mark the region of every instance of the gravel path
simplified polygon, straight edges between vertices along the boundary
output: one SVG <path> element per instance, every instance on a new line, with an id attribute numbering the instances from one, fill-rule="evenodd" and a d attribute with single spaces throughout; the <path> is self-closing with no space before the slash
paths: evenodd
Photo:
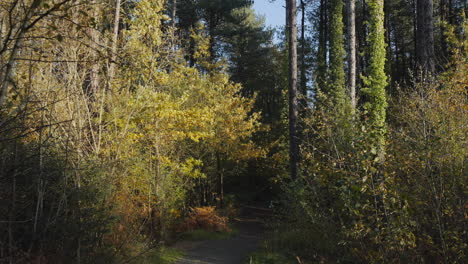
<path id="1" fill-rule="evenodd" d="M 185 257 L 179 260 L 176 264 L 238 264 L 245 263 L 249 254 L 254 251 L 259 247 L 260 240 L 264 230 L 264 224 L 262 220 L 269 210 L 260 208 L 251 207 L 243 208 L 242 216 L 238 218 L 234 224 L 239 231 L 236 235 L 228 239 L 199 241 L 182 241 L 176 244 L 175 247 L 182 250 L 186 253 Z"/>

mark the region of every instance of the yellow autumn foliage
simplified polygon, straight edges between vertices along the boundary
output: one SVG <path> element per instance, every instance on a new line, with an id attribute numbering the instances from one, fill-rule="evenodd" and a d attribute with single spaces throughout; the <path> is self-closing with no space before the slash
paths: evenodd
<path id="1" fill-rule="evenodd" d="M 181 214 L 172 212 L 179 212 L 189 204 L 188 194 L 200 180 L 212 176 L 213 164 L 205 161 L 212 153 L 221 153 L 228 159 L 233 161 L 258 157 L 264 153 L 250 139 L 251 135 L 260 128 L 259 113 L 252 113 L 253 100 L 241 97 L 240 92 L 241 86 L 230 81 L 222 62 L 210 63 L 207 50 L 207 38 L 199 30 L 194 32 L 193 37 L 197 47 L 197 66 L 188 67 L 179 51 L 168 50 L 168 43 L 161 39 L 160 21 L 162 17 L 162 1 L 138 1 L 133 18 L 128 21 L 129 27 L 124 34 L 126 40 L 122 66 L 113 85 L 116 89 L 107 97 L 107 112 L 104 117 L 107 128 L 103 137 L 103 149 L 101 154 L 116 163 L 116 168 L 109 172 L 111 181 L 115 185 L 114 194 L 117 214 L 125 214 L 127 221 L 138 222 L 141 217 L 148 217 L 155 213 L 158 217 L 150 217 L 162 226 L 161 235 L 165 235 L 165 226 Z"/>

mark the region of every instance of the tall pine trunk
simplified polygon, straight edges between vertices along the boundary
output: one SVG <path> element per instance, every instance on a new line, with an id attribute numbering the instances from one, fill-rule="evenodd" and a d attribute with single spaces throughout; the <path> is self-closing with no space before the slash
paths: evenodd
<path id="1" fill-rule="evenodd" d="M 433 73 L 435 70 L 435 63 L 434 59 L 435 55 L 434 50 L 434 37 L 433 14 L 433 0 L 417 0 L 416 7 L 416 62 L 417 70 L 421 70 L 424 74 L 429 73 Z"/>
<path id="2" fill-rule="evenodd" d="M 302 98 L 301 103 L 301 108 L 305 109 L 307 106 L 307 86 L 306 67 L 306 63 L 305 59 L 306 55 L 306 51 L 305 30 L 305 9 L 306 5 L 304 0 L 301 0 L 301 75 L 300 79 L 301 95 Z"/>
<path id="3" fill-rule="evenodd" d="M 446 36 L 442 33 L 445 31 L 444 23 L 440 23 L 439 28 L 440 26 L 440 38 L 441 54 L 438 55 L 441 57 L 443 63 L 447 63 L 448 53 L 448 44 L 446 40 Z M 439 6 L 440 4 L 440 13 L 439 11 L 440 16 L 439 18 L 441 22 L 448 22 L 449 16 L 449 1 L 447 0 L 441 0 Z"/>
<path id="4" fill-rule="evenodd" d="M 297 23 L 296 25 L 297 11 L 296 0 L 289 0 L 287 7 L 288 26 L 289 46 L 289 114 L 290 160 L 291 179 L 296 179 L 298 172 L 299 153 L 298 134 L 298 111 L 297 88 L 297 77 L 298 73 L 297 68 Z"/>
<path id="5" fill-rule="evenodd" d="M 348 76 L 350 100 L 351 106 L 353 110 L 356 108 L 356 39 L 355 16 L 355 0 L 347 0 L 348 8 L 348 26 L 347 24 L 348 30 L 348 46 L 349 44 L 348 51 Z"/>
<path id="6" fill-rule="evenodd" d="M 315 87 L 317 88 L 316 93 L 320 92 L 324 92 L 326 90 L 325 85 L 326 85 L 327 67 L 327 39 L 326 24 L 328 23 L 326 13 L 327 13 L 326 2 L 328 0 L 320 0 L 319 19 L 319 29 L 318 27 L 319 35 L 318 52 L 316 76 L 316 83 Z M 322 98 L 316 97 L 320 100 Z"/>

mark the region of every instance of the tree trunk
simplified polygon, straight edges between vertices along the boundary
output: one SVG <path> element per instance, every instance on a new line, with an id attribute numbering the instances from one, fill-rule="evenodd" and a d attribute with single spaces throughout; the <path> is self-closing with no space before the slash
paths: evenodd
<path id="1" fill-rule="evenodd" d="M 326 88 L 324 86 L 326 82 L 327 66 L 327 35 L 326 28 L 327 20 L 326 15 L 327 11 L 326 6 L 326 0 L 320 0 L 319 19 L 319 32 L 318 55 L 318 59 L 316 75 L 316 83 L 315 85 L 318 91 L 319 89 L 323 92 Z M 315 91 L 317 96 L 317 91 Z"/>
<path id="2" fill-rule="evenodd" d="M 15 263 L 15 259 L 14 254 L 15 250 L 14 225 L 15 221 L 16 223 L 16 201 L 17 197 L 16 190 L 17 178 L 16 180 L 17 172 L 17 166 L 14 166 L 15 170 L 14 168 L 12 175 L 12 180 L 11 201 L 11 205 L 9 209 L 8 233 L 9 255 L 9 263 L 11 264 Z M 18 164 L 18 143 L 19 142 L 15 141 L 14 146 L 15 151 L 14 152 L 15 159 L 14 160 L 14 164 Z"/>
<path id="3" fill-rule="evenodd" d="M 223 170 L 221 164 L 221 160 L 220 153 L 218 152 L 216 152 L 216 168 L 218 176 L 218 182 L 219 200 L 219 204 L 220 208 L 223 208 L 224 206 L 224 179 Z"/>
<path id="4" fill-rule="evenodd" d="M 1 17 L 0 19 L 0 65 L 3 65 L 2 58 L 3 57 L 2 54 L 4 52 L 1 52 L 3 49 L 3 44 L 6 38 L 6 21 L 6 17 Z"/>
<path id="5" fill-rule="evenodd" d="M 289 0 L 289 4 L 287 6 L 287 11 L 289 20 L 288 23 L 289 28 L 288 32 L 289 38 L 289 105 L 289 114 L 290 160 L 291 179 L 297 179 L 298 169 L 299 152 L 297 123 L 298 121 L 298 112 L 297 89 L 297 28 L 296 21 L 297 11 L 296 0 Z"/>
<path id="6" fill-rule="evenodd" d="M 449 55 L 448 48 L 448 44 L 446 40 L 446 36 L 442 33 L 445 31 L 444 23 L 440 23 L 440 36 L 441 54 L 438 55 L 441 57 L 441 61 L 445 64 L 447 61 Z M 440 5 L 440 21 L 443 22 L 449 22 L 449 11 L 450 9 L 448 0 L 441 0 Z"/>
<path id="7" fill-rule="evenodd" d="M 89 95 L 93 98 L 97 97 L 98 92 L 99 88 L 99 68 L 100 70 L 99 63 L 98 53 L 97 51 L 99 48 L 99 38 L 98 34 L 97 29 L 92 28 L 90 30 L 92 54 L 92 63 L 90 71 L 90 81 L 89 85 L 88 90 Z M 97 14 L 95 14 L 95 17 L 97 17 Z"/>
<path id="8" fill-rule="evenodd" d="M 416 60 L 417 46 L 418 46 L 417 41 L 418 41 L 416 36 L 417 34 L 417 12 L 416 1 L 418 0 L 412 0 L 413 16 L 413 37 L 414 35 L 413 44 L 413 48 L 414 52 L 411 54 L 412 58 L 411 61 L 413 70 L 417 68 L 417 58 Z"/>
<path id="9" fill-rule="evenodd" d="M 362 74 L 366 74 L 366 70 L 368 62 L 368 52 L 366 52 L 367 47 L 367 43 L 366 38 L 368 34 L 368 26 L 366 22 L 369 18 L 369 15 L 367 5 L 367 0 L 362 0 L 362 11 L 360 12 L 359 21 L 357 25 L 357 29 L 358 31 L 356 35 L 357 45 L 358 49 L 356 54 L 362 53 L 362 56 L 357 56 L 357 75 L 355 76 L 359 76 Z M 363 78 L 357 78 L 355 81 L 364 86 Z M 358 101 L 360 97 L 358 97 L 357 100 Z"/>
<path id="10" fill-rule="evenodd" d="M 301 20 L 301 80 L 300 78 L 301 83 L 300 88 L 301 86 L 301 94 L 302 99 L 301 101 L 302 103 L 301 108 L 306 110 L 307 106 L 307 88 L 306 65 L 305 58 L 306 54 L 305 49 L 306 49 L 305 32 L 305 5 L 306 7 L 304 0 L 301 0 L 301 11 L 302 15 Z"/>
<path id="11" fill-rule="evenodd" d="M 416 63 L 417 69 L 422 71 L 424 75 L 425 73 L 433 73 L 435 70 L 435 63 L 434 59 L 435 55 L 434 50 L 434 39 L 433 16 L 433 0 L 416 0 L 416 44 Z"/>
<path id="12" fill-rule="evenodd" d="M 369 67 L 365 89 L 363 91 L 367 100 L 366 105 L 367 105 L 366 124 L 368 136 L 368 152 L 372 154 L 370 161 L 373 168 L 375 168 L 372 179 L 376 214 L 382 217 L 386 217 L 383 195 L 379 186 L 384 185 L 383 168 L 385 157 L 385 146 L 387 130 L 386 119 L 387 98 L 386 95 L 387 77 L 385 72 L 386 56 L 386 48 L 384 28 L 384 0 L 369 0 L 368 5 L 369 13 L 367 43 L 371 52 L 369 54 Z"/>
<path id="13" fill-rule="evenodd" d="M 171 9 L 172 13 L 171 15 L 172 23 L 172 27 L 175 28 L 176 26 L 176 20 L 177 4 L 177 0 L 172 0 L 172 11 Z"/>
<path id="14" fill-rule="evenodd" d="M 343 14 L 343 5 L 342 0 L 331 0 L 330 7 L 330 15 L 329 48 L 329 76 L 328 74 L 329 82 L 327 97 L 327 105 L 326 109 L 339 114 L 340 116 L 345 113 L 346 89 L 345 91 L 346 74 L 344 68 L 344 59 L 345 55 L 343 35 L 344 35 Z"/>
<path id="15" fill-rule="evenodd" d="M 122 0 L 116 0 L 114 19 L 113 31 L 111 49 L 111 59 L 109 69 L 109 85 L 111 85 L 111 83 L 114 77 L 115 71 L 115 63 L 117 56 L 117 46 L 119 30 L 120 17 L 121 1 Z"/>
<path id="16" fill-rule="evenodd" d="M 351 106 L 353 110 L 356 108 L 356 40 L 355 17 L 355 0 L 348 0 L 347 5 L 348 3 L 348 36 L 349 40 L 348 43 L 349 47 L 348 56 L 348 67 L 349 89 Z"/>
<path id="17" fill-rule="evenodd" d="M 286 42 L 289 43 L 289 33 L 288 33 L 290 29 L 289 22 L 290 24 L 290 17 L 289 19 L 290 13 L 289 14 L 290 6 L 290 0 L 285 0 L 286 6 L 286 17 L 285 15 L 286 20 L 285 22 L 286 30 L 285 34 L 286 38 Z"/>
<path id="18" fill-rule="evenodd" d="M 210 62 L 214 63 L 215 61 L 215 37 L 215 30 L 216 24 L 215 20 L 216 20 L 215 16 L 214 11 L 208 11 L 210 12 L 209 16 L 208 25 L 209 45 L 210 61 Z"/>

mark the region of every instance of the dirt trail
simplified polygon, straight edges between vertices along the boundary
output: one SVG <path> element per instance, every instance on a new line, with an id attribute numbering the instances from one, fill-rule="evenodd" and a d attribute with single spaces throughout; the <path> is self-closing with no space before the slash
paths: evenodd
<path id="1" fill-rule="evenodd" d="M 186 255 L 175 264 L 239 264 L 244 263 L 249 254 L 258 248 L 263 233 L 265 229 L 264 223 L 264 219 L 271 214 L 270 210 L 257 207 L 243 207 L 240 218 L 237 218 L 234 224 L 235 228 L 239 231 L 236 235 L 228 239 L 199 241 L 183 241 L 176 244 L 175 247 L 184 251 Z"/>

